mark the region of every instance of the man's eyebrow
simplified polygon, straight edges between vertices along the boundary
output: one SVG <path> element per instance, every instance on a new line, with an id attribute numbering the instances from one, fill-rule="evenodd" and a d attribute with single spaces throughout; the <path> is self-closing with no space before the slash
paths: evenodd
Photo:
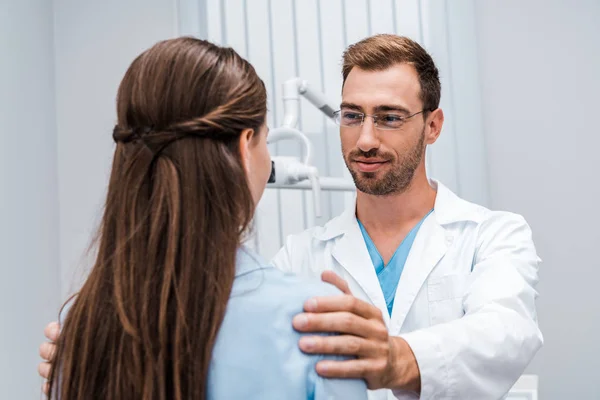
<path id="1" fill-rule="evenodd" d="M 362 107 L 358 105 L 353 103 L 343 102 L 340 106 L 341 109 L 349 109 L 359 111 L 363 111 Z"/>
<path id="2" fill-rule="evenodd" d="M 410 110 L 403 106 L 395 104 L 382 104 L 384 105 L 379 105 L 374 108 L 374 112 L 377 113 L 385 112 L 394 111 L 410 114 Z M 348 109 L 357 111 L 364 112 L 363 108 L 359 105 L 352 103 L 347 102 L 343 102 L 340 106 L 341 109 Z"/>
<path id="3" fill-rule="evenodd" d="M 409 114 L 410 112 L 407 108 L 400 105 L 397 105 L 388 104 L 384 105 L 380 105 L 376 106 L 374 110 L 375 110 L 376 113 L 380 112 L 397 111 L 404 113 Z"/>

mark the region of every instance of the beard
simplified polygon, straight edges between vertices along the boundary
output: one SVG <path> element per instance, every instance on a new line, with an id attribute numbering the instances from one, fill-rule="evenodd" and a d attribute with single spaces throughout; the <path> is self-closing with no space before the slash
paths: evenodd
<path id="1" fill-rule="evenodd" d="M 424 155 L 425 143 L 425 131 L 423 130 L 417 143 L 402 155 L 401 159 L 396 159 L 393 154 L 387 153 L 383 153 L 376 149 L 365 152 L 359 149 L 354 149 L 345 156 L 344 160 L 358 190 L 367 194 L 374 195 L 383 196 L 403 193 L 409 188 L 416 170 L 421 162 Z M 364 172 L 353 169 L 351 165 L 351 160 L 358 157 L 365 158 L 375 158 L 385 160 L 392 165 L 382 176 L 378 177 L 379 171 L 373 172 Z"/>

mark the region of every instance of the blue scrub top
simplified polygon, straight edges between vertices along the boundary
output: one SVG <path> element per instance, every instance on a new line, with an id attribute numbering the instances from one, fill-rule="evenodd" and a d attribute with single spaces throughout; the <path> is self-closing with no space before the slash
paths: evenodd
<path id="1" fill-rule="evenodd" d="M 391 316 L 398 283 L 410 251 L 412 245 L 420 227 L 424 221 L 433 211 L 432 209 L 417 225 L 413 227 L 398 247 L 387 265 L 384 265 L 384 261 L 360 220 L 357 220 L 374 267 L 385 299 L 389 315 Z"/>

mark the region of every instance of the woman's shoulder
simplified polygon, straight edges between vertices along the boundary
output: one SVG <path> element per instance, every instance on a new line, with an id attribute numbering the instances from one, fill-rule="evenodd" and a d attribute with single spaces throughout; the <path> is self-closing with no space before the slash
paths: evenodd
<path id="1" fill-rule="evenodd" d="M 239 286 L 250 287 L 255 284 L 257 290 L 283 292 L 289 297 L 297 296 L 325 296 L 341 294 L 341 291 L 332 285 L 323 282 L 319 279 L 296 275 L 288 272 L 284 272 L 267 263 L 265 260 L 248 248 L 241 248 L 238 252 L 236 267 L 236 277 L 234 285 L 239 282 Z"/>

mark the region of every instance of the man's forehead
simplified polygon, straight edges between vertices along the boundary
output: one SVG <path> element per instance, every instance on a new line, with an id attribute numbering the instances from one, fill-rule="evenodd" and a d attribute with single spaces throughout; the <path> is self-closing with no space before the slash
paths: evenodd
<path id="1" fill-rule="evenodd" d="M 370 108 L 383 105 L 400 105 L 410 109 L 421 106 L 420 91 L 420 85 L 417 73 L 414 67 L 408 64 L 397 64 L 387 69 L 377 71 L 365 70 L 358 68 L 353 68 L 350 72 L 347 78 L 342 91 L 342 99 L 343 103 L 349 103 L 358 105 L 364 108 Z"/>

